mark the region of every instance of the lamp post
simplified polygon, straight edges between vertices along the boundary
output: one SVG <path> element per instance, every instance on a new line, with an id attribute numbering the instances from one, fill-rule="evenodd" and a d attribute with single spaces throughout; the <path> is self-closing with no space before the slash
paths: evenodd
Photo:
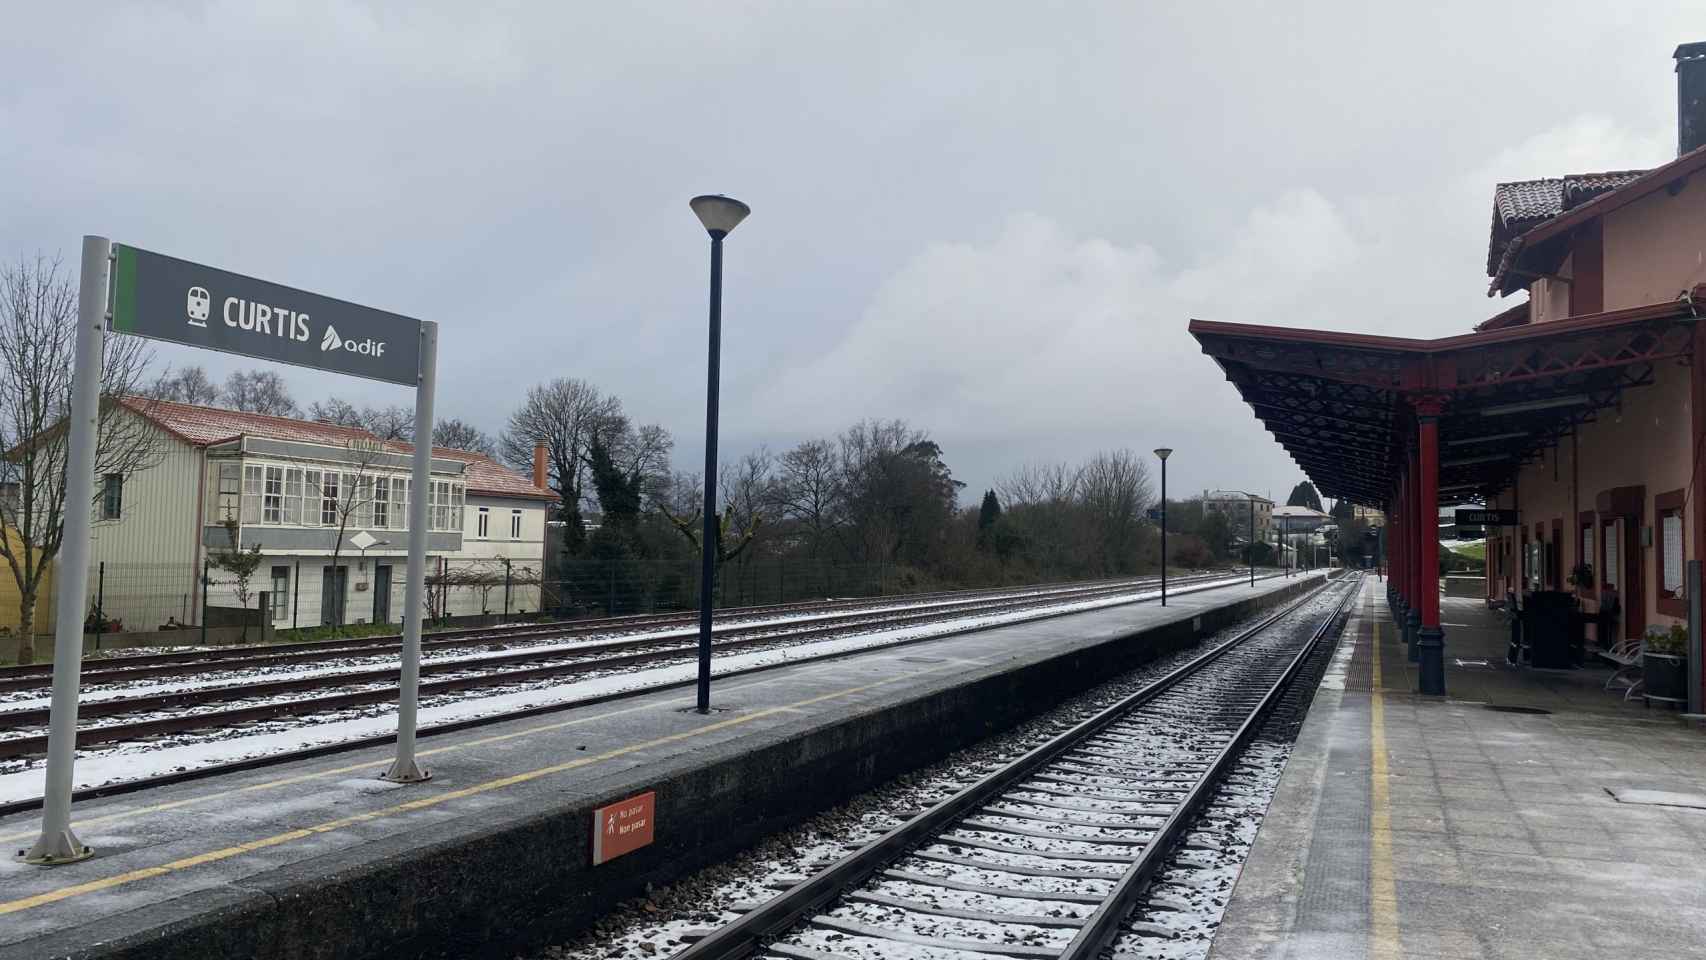
<path id="1" fill-rule="evenodd" d="M 1156 448 L 1154 452 L 1161 462 L 1161 606 L 1165 607 L 1167 603 L 1167 518 L 1166 467 L 1168 458 L 1172 452 L 1172 448 Z"/>
<path id="2" fill-rule="evenodd" d="M 1250 582 L 1251 587 L 1255 586 L 1255 572 L 1254 547 L 1256 540 L 1256 523 L 1255 496 L 1247 494 L 1249 505 L 1250 530 L 1247 542 Z"/>
<path id="3" fill-rule="evenodd" d="M 718 529 L 716 490 L 723 240 L 751 211 L 745 203 L 720 195 L 701 195 L 690 200 L 690 206 L 711 237 L 707 398 L 701 576 L 697 692 L 697 711 L 702 714 L 709 713 L 713 585 L 715 576 Z"/>

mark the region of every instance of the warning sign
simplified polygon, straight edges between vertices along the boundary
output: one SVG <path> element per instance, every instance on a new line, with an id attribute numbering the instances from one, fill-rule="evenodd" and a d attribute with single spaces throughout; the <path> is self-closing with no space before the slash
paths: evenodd
<path id="1" fill-rule="evenodd" d="M 654 838 L 655 812 L 655 792 L 649 792 L 595 809 L 592 816 L 592 864 L 598 865 L 652 843 Z"/>

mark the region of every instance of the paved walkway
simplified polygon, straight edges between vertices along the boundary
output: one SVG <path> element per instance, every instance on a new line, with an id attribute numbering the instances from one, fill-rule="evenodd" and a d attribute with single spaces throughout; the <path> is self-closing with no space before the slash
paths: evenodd
<path id="1" fill-rule="evenodd" d="M 1503 623 L 1477 599 L 1446 598 L 1443 613 L 1447 636 L 1447 699 L 1416 696 L 1414 673 L 1383 601 L 1383 585 L 1369 580 L 1336 665 L 1323 684 L 1211 951 L 1211 958 L 1566 958 L 1706 957 L 1706 809 L 1619 803 L 1610 791 L 1630 788 L 1691 794 L 1706 802 L 1706 735 L 1677 717 L 1601 690 L 1610 670 L 1535 671 L 1505 665 Z M 1505 712 L 1510 705 L 1547 712 Z"/>

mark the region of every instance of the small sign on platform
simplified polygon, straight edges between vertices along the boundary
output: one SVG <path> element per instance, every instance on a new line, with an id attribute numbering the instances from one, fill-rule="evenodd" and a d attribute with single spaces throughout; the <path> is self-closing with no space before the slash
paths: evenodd
<path id="1" fill-rule="evenodd" d="M 592 864 L 598 865 L 652 843 L 654 839 L 655 815 L 655 792 L 649 792 L 594 809 L 592 820 Z"/>

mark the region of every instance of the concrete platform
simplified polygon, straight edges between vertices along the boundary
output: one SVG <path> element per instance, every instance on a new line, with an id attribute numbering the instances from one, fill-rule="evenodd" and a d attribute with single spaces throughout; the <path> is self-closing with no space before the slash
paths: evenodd
<path id="1" fill-rule="evenodd" d="M 1706 800 L 1706 735 L 1680 718 L 1602 690 L 1610 670 L 1544 671 L 1510 669 L 1503 661 L 1506 638 L 1502 624 L 1478 599 L 1445 598 L 1448 699 L 1415 695 L 1415 676 L 1383 600 L 1384 585 L 1370 580 L 1345 638 L 1356 640 L 1324 681 L 1212 946 L 1210 958 L 1547 958 L 1706 957 L 1706 809 L 1619 803 L 1609 791 L 1631 788 L 1692 794 Z M 1518 706 L 1550 713 L 1505 713 L 1487 707 Z"/>
<path id="2" fill-rule="evenodd" d="M 375 957 L 511 955 L 517 947 L 561 937 L 653 883 L 667 883 L 844 799 L 1034 715 L 1062 698 L 1302 591 L 1315 581 L 1297 577 L 1176 596 L 1167 609 L 1147 602 L 783 668 L 715 684 L 711 716 L 693 713 L 691 693 L 663 692 L 423 740 L 422 761 L 435 772 L 431 782 L 404 787 L 377 781 L 390 750 L 361 751 L 80 804 L 75 811 L 76 830 L 99 854 L 90 861 L 48 869 L 0 860 L 0 958 L 87 957 Z M 591 814 L 596 806 L 656 790 L 656 843 L 598 867 L 590 865 Z M 0 819 L 6 849 L 28 846 L 38 828 L 35 816 Z"/>

